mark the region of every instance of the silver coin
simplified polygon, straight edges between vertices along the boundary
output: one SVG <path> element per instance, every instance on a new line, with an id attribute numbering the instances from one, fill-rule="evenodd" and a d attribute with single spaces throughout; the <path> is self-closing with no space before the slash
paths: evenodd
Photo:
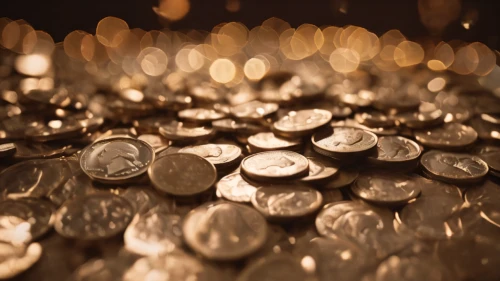
<path id="1" fill-rule="evenodd" d="M 437 109 L 432 111 L 426 112 L 413 112 L 398 114 L 396 118 L 397 118 L 399 122 L 409 128 L 416 129 L 421 129 L 437 125 L 444 121 L 444 115 L 441 110 Z"/>
<path id="2" fill-rule="evenodd" d="M 362 173 L 356 180 L 350 190 L 357 196 L 366 201 L 379 204 L 403 204 L 417 197 L 421 191 L 416 180 L 403 174 L 387 173 Z"/>
<path id="3" fill-rule="evenodd" d="M 182 245 L 182 240 L 181 217 L 177 215 L 174 215 L 159 207 L 155 207 L 142 214 L 137 214 L 127 228 L 124 234 L 124 238 L 125 248 L 129 251 L 140 255 L 151 256 L 156 256 L 174 251 L 174 250 Z"/>
<path id="4" fill-rule="evenodd" d="M 137 139 L 127 138 L 115 138 L 98 141 L 88 146 L 82 151 L 80 158 L 80 165 L 83 171 L 90 177 L 95 180 L 110 183 L 112 182 L 117 183 L 139 176 L 147 171 L 150 165 L 153 163 L 155 154 L 153 148 L 146 143 Z"/>
<path id="5" fill-rule="evenodd" d="M 198 108 L 192 108 L 190 109 L 185 109 L 178 112 L 178 114 L 179 118 L 195 122 L 210 122 L 216 120 L 222 119 L 226 117 L 226 114 L 219 112 L 216 111 L 212 109 Z"/>
<path id="6" fill-rule="evenodd" d="M 123 197 L 128 200 L 132 205 L 136 214 L 142 214 L 146 213 L 152 209 L 158 207 L 162 210 L 166 210 L 171 213 L 175 212 L 176 204 L 173 198 L 162 196 L 156 192 L 149 186 L 130 186 L 123 189 L 116 191 L 112 192 Z"/>
<path id="7" fill-rule="evenodd" d="M 230 111 L 233 116 L 239 119 L 248 120 L 252 120 L 264 118 L 264 117 L 276 112 L 279 108 L 278 104 L 274 103 L 265 103 L 258 101 L 254 100 L 246 103 L 241 104 L 231 107 Z"/>
<path id="8" fill-rule="evenodd" d="M 370 160 L 374 160 L 378 162 L 394 162 L 398 163 L 411 161 L 416 159 L 421 155 L 421 150 L 418 144 L 411 140 L 403 137 L 397 136 L 383 136 L 378 138 L 377 147 L 377 151 L 375 155 L 369 158 Z"/>
<path id="9" fill-rule="evenodd" d="M 185 242 L 194 250 L 209 259 L 216 260 L 230 260 L 243 258 L 255 252 L 264 245 L 267 235 L 267 224 L 264 218 L 258 212 L 251 208 L 246 206 L 233 203 L 220 202 L 201 206 L 195 209 L 184 218 L 183 231 Z"/>
<path id="10" fill-rule="evenodd" d="M 251 155 L 243 159 L 241 166 L 243 172 L 252 179 L 259 180 L 265 180 L 288 179 L 299 178 L 309 172 L 309 166 L 307 158 L 297 153 L 289 151 L 268 151 Z"/>
<path id="11" fill-rule="evenodd" d="M 306 216 L 315 212 L 321 207 L 323 199 L 321 193 L 313 189 L 306 186 L 294 185 L 277 185 L 275 186 L 267 186 L 259 188 L 254 194 L 251 201 L 254 207 L 262 214 L 269 219 L 273 220 L 289 219 L 299 217 Z"/>
<path id="12" fill-rule="evenodd" d="M 38 243 L 32 243 L 26 246 L 15 246 L 11 244 L 5 243 L 0 243 L 0 279 L 8 279 L 16 276 L 27 270 L 32 266 L 39 260 L 42 255 L 42 246 Z"/>
<path id="13" fill-rule="evenodd" d="M 252 196 L 260 185 L 251 183 L 242 177 L 240 173 L 238 172 L 227 175 L 220 179 L 216 186 L 219 193 L 225 198 L 231 201 L 238 202 L 243 202 L 250 203 Z"/>
<path id="14" fill-rule="evenodd" d="M 83 240 L 89 240 L 102 239 L 112 237 L 124 231 L 132 219 L 134 214 L 134 210 L 131 204 L 124 198 L 116 195 L 104 193 L 100 193 L 76 198 L 72 200 L 65 202 L 57 212 L 55 216 L 55 230 L 61 235 L 65 237 Z"/>
<path id="15" fill-rule="evenodd" d="M 331 124 L 332 127 L 352 127 L 364 130 L 370 132 L 371 132 L 379 136 L 388 136 L 397 135 L 399 131 L 399 128 L 395 127 L 370 127 L 363 125 L 352 119 L 347 119 L 345 120 L 333 122 Z"/>
<path id="16" fill-rule="evenodd" d="M 237 161 L 240 156 L 242 152 L 240 148 L 234 145 L 224 144 L 205 144 L 201 145 L 193 146 L 188 146 L 180 149 L 178 153 L 186 153 L 195 154 L 204 158 L 213 164 L 217 167 L 226 167 L 232 165 Z"/>
<path id="17" fill-rule="evenodd" d="M 345 157 L 352 154 L 365 152 L 376 146 L 378 139 L 375 134 L 360 129 L 347 127 L 337 127 L 330 131 L 318 132 L 312 136 L 313 147 L 318 153 L 334 157 Z"/>
<path id="18" fill-rule="evenodd" d="M 309 267 L 305 268 L 297 258 L 291 255 L 281 254 L 275 254 L 263 258 L 249 265 L 241 272 L 236 281 L 249 281 L 272 280 L 302 281 L 311 281 L 315 280 L 314 273 Z"/>
<path id="19" fill-rule="evenodd" d="M 291 111 L 285 116 L 279 120 L 274 123 L 273 128 L 276 133 L 283 136 L 288 137 L 298 137 L 305 136 L 310 134 L 316 129 L 327 124 L 332 118 L 332 114 L 330 111 L 319 109 L 309 109 L 307 110 Z"/>
<path id="20" fill-rule="evenodd" d="M 162 126 L 159 129 L 159 133 L 166 138 L 170 140 L 182 141 L 205 140 L 211 138 L 213 134 L 213 129 L 208 127 L 189 125 L 181 122 L 173 121 L 172 122 Z"/>
<path id="21" fill-rule="evenodd" d="M 428 173 L 437 179 L 454 183 L 467 183 L 479 181 L 488 173 L 488 165 L 482 160 L 479 157 L 467 154 L 453 153 L 449 153 L 433 150 L 424 154 L 421 159 L 421 164 Z"/>
<path id="22" fill-rule="evenodd" d="M 494 152 L 484 153 L 480 155 L 480 158 L 484 160 L 488 165 L 490 169 L 490 171 L 500 172 L 500 151 L 496 151 L 498 152 Z"/>
<path id="23" fill-rule="evenodd" d="M 254 152 L 266 151 L 277 150 L 297 150 L 301 143 L 300 139 L 293 140 L 285 139 L 278 137 L 272 132 L 263 132 L 250 136 L 248 139 L 248 143 L 251 147 Z"/>
<path id="24" fill-rule="evenodd" d="M 467 126 L 457 123 L 448 123 L 441 127 L 423 131 L 416 131 L 414 132 L 416 140 L 426 146 L 439 149 L 455 149 L 464 147 L 469 145 L 475 142 L 478 136 L 477 132 L 471 127 Z"/>
<path id="25" fill-rule="evenodd" d="M 190 196 L 202 193 L 212 187 L 216 180 L 217 175 L 215 166 L 203 157 L 194 154 L 182 153 L 174 153 L 165 155 L 157 159 L 149 169 L 148 172 L 151 182 L 156 189 L 162 192 L 177 196 Z"/>
<path id="26" fill-rule="evenodd" d="M 309 175 L 305 177 L 300 179 L 300 181 L 308 183 L 315 183 L 322 182 L 329 179 L 334 176 L 335 176 L 339 169 L 339 167 L 335 166 L 332 162 L 322 158 L 316 157 L 308 157 L 309 165 Z"/>

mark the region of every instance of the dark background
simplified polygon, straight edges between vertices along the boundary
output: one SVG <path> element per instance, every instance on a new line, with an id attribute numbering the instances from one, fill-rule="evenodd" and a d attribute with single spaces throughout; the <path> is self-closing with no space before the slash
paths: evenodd
<path id="1" fill-rule="evenodd" d="M 241 4 L 239 12 L 233 13 L 225 10 L 226 0 L 191 0 L 191 8 L 186 17 L 170 26 L 173 29 L 187 29 L 192 28 L 209 30 L 218 23 L 232 21 L 241 21 L 250 28 L 260 24 L 265 19 L 274 16 L 284 19 L 294 27 L 304 23 L 312 23 L 318 25 L 335 25 L 340 26 L 352 24 L 364 27 L 380 35 L 389 29 L 400 29 L 409 39 L 427 35 L 428 31 L 419 20 L 417 0 L 240 0 Z M 151 7 L 158 5 L 158 0 L 32 0 L 25 1 L 15 0 L 2 0 L 0 6 L 0 17 L 4 16 L 13 19 L 25 19 L 36 29 L 47 31 L 53 36 L 55 41 L 62 41 L 69 32 L 78 29 L 93 33 L 99 20 L 107 16 L 114 16 L 124 19 L 131 28 L 138 27 L 147 30 L 163 28 Z M 495 49 L 500 49 L 499 32 L 500 34 L 499 5 L 498 0 L 462 0 L 462 16 L 470 9 L 478 9 L 478 21 L 468 30 L 462 27 L 459 19 L 449 25 L 443 35 L 442 40 L 460 39 L 466 41 L 480 41 Z M 347 15 L 341 13 L 334 7 L 341 1 L 345 1 L 348 5 Z"/>

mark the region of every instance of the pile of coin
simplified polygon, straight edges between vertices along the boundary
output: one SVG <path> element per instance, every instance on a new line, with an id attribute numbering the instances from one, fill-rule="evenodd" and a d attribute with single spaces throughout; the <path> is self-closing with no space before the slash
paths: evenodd
<path id="1" fill-rule="evenodd" d="M 287 72 L 270 73 L 246 89 L 217 88 L 205 83 L 194 86 L 186 82 L 181 90 L 173 91 L 161 81 L 153 79 L 140 86 L 117 90 L 75 82 L 68 85 L 62 81 L 50 89 L 22 90 L 23 81 L 31 78 L 15 73 L 5 78 L 0 99 L 0 187 L 1 191 L 0 212 L 0 278 L 19 280 L 217 280 L 258 281 L 262 280 L 467 281 L 499 281 L 500 275 L 500 96 L 449 73 L 440 73 L 450 83 L 438 94 L 427 90 L 426 84 L 438 74 L 418 68 L 409 73 L 383 73 L 366 66 L 352 76 L 324 75 L 321 88 L 306 78 Z"/>

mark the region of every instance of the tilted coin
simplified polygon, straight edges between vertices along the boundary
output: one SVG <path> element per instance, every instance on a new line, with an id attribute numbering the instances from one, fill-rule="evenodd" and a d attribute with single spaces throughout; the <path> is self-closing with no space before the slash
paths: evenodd
<path id="1" fill-rule="evenodd" d="M 99 193 L 73 199 L 64 203 L 56 213 L 54 226 L 56 231 L 64 237 L 83 240 L 89 240 L 102 239 L 112 237 L 124 231 L 133 218 L 134 212 L 132 205 L 124 197 L 106 193 Z"/>
<path id="2" fill-rule="evenodd" d="M 218 168 L 230 166 L 236 163 L 242 152 L 240 148 L 234 145 L 224 144 L 204 144 L 202 145 L 192 146 L 188 146 L 183 148 L 179 150 L 179 153 L 186 153 L 195 154 L 204 158 L 213 164 Z"/>
<path id="3" fill-rule="evenodd" d="M 334 176 L 335 176 L 339 169 L 333 162 L 326 159 L 316 157 L 308 157 L 309 167 L 309 175 L 299 180 L 306 183 L 319 183 L 329 179 Z"/>
<path id="4" fill-rule="evenodd" d="M 228 200 L 236 202 L 243 202 L 250 203 L 253 195 L 257 189 L 261 185 L 251 183 L 247 180 L 243 178 L 239 172 L 237 172 L 225 176 L 219 180 L 216 186 L 218 192 L 220 192 L 222 196 Z"/>
<path id="5" fill-rule="evenodd" d="M 321 190 L 321 192 L 323 199 L 323 205 L 325 205 L 336 202 L 343 201 L 343 195 L 340 189 L 328 189 L 330 190 L 324 189 L 326 190 Z"/>
<path id="6" fill-rule="evenodd" d="M 377 111 L 368 111 L 370 112 L 357 113 L 354 118 L 358 122 L 363 125 L 370 127 L 391 127 L 395 125 L 395 121 L 394 118 Z"/>
<path id="7" fill-rule="evenodd" d="M 359 176 L 359 172 L 357 169 L 341 167 L 331 180 L 329 182 L 319 188 L 323 189 L 337 189 L 351 185 L 357 178 Z"/>
<path id="8" fill-rule="evenodd" d="M 420 162 L 423 167 L 429 174 L 431 176 L 437 179 L 452 183 L 468 183 L 480 181 L 488 172 L 488 165 L 478 157 L 470 154 L 454 153 L 450 153 L 433 150 L 424 154 L 421 159 Z"/>
<path id="9" fill-rule="evenodd" d="M 403 137 L 397 136 L 383 136 L 378 138 L 377 147 L 377 151 L 373 155 L 368 158 L 371 162 L 378 164 L 403 164 L 414 161 L 420 156 L 421 150 L 418 144 L 411 140 Z"/>
<path id="10" fill-rule="evenodd" d="M 447 123 L 441 127 L 428 130 L 420 131 L 415 131 L 415 139 L 424 145 L 432 148 L 443 149 L 456 149 L 464 147 L 469 145 L 475 142 L 478 136 L 477 132 L 471 127 L 467 126 L 457 123 Z"/>
<path id="11" fill-rule="evenodd" d="M 162 126 L 159 129 L 159 133 L 166 138 L 170 140 L 180 141 L 184 141 L 205 140 L 209 139 L 213 136 L 213 132 L 212 128 L 200 126 L 190 125 L 181 122 L 173 121 L 172 122 Z"/>
<path id="12" fill-rule="evenodd" d="M 245 134 L 255 134 L 261 132 L 269 130 L 265 127 L 250 123 L 247 123 L 243 121 L 238 121 L 226 118 L 220 120 L 212 121 L 212 128 L 218 131 L 227 133 L 231 132 L 235 132 Z"/>
<path id="13" fill-rule="evenodd" d="M 16 147 L 14 143 L 7 143 L 3 144 L 0 144 L 0 158 L 7 157 L 14 155 L 16 152 Z"/>
<path id="14" fill-rule="evenodd" d="M 13 246 L 12 244 L 4 243 L 0 243 L 0 279 L 8 279 L 18 275 L 28 269 L 36 263 L 40 258 L 42 254 L 42 246 L 38 243 L 32 243 L 26 246 Z"/>
<path id="15" fill-rule="evenodd" d="M 314 274 L 310 268 L 304 268 L 299 259 L 291 255 L 281 254 L 271 254 L 249 265 L 241 272 L 236 281 L 248 281 L 271 280 L 305 281 L 315 281 Z"/>
<path id="16" fill-rule="evenodd" d="M 490 171 L 495 171 L 500 172 L 500 151 L 495 152 L 485 153 L 484 153 L 479 156 L 482 159 L 487 163 L 490 169 Z"/>
<path id="17" fill-rule="evenodd" d="M 278 104 L 274 103 L 265 103 L 258 101 L 254 100 L 246 103 L 241 104 L 231 107 L 230 111 L 233 116 L 239 119 L 247 120 L 251 120 L 260 119 L 265 117 L 276 112 L 279 108 Z"/>
<path id="18" fill-rule="evenodd" d="M 216 260 L 231 260 L 243 258 L 255 252 L 262 247 L 265 242 L 267 235 L 267 224 L 264 218 L 258 212 L 251 208 L 246 206 L 233 203 L 222 202 L 204 205 L 195 209 L 184 218 L 183 231 L 185 242 L 194 250 L 209 259 Z"/>
<path id="19" fill-rule="evenodd" d="M 316 133 L 312 137 L 312 143 L 315 151 L 321 154 L 335 158 L 343 158 L 366 152 L 376 146 L 378 139 L 375 134 L 360 129 L 347 127 L 337 127 L 331 130 L 327 130 Z"/>
<path id="20" fill-rule="evenodd" d="M 51 121 L 47 124 L 42 124 L 38 126 L 29 128 L 25 132 L 25 136 L 29 139 L 38 142 L 43 142 L 56 140 L 74 137 L 81 135 L 85 132 L 85 128 L 76 120 L 70 120 L 55 120 Z"/>
<path id="21" fill-rule="evenodd" d="M 165 155 L 157 159 L 151 166 L 148 171 L 150 179 L 154 187 L 161 192 L 167 193 L 172 195 L 181 196 L 190 196 L 202 193 L 212 187 L 216 180 L 217 174 L 214 165 L 204 158 L 194 154 L 180 153 Z"/>
<path id="22" fill-rule="evenodd" d="M 108 183 L 119 183 L 141 175 L 146 172 L 149 166 L 153 163 L 155 154 L 153 148 L 141 140 L 129 138 L 114 138 L 112 139 L 107 139 L 95 142 L 85 148 L 82 152 L 80 158 L 80 165 L 83 171 L 90 177 L 98 181 L 102 181 Z"/>
<path id="23" fill-rule="evenodd" d="M 495 141 L 500 140 L 500 127 L 499 125 L 488 122 L 476 117 L 471 120 L 470 119 L 470 124 L 474 130 L 476 130 L 480 139 L 487 141 L 491 141 L 491 140 Z"/>
<path id="24" fill-rule="evenodd" d="M 138 139 L 147 143 L 153 148 L 156 154 L 166 149 L 170 146 L 170 141 L 169 141 L 160 135 L 154 134 L 143 134 L 139 136 L 138 135 Z"/>
<path id="25" fill-rule="evenodd" d="M 332 119 L 332 115 L 330 111 L 319 109 L 310 109 L 306 110 L 292 111 L 285 116 L 279 120 L 274 123 L 273 128 L 275 133 L 282 136 L 295 138 L 296 137 L 306 136 L 312 133 L 316 129 L 328 123 Z"/>
<path id="26" fill-rule="evenodd" d="M 388 205 L 405 203 L 417 197 L 421 191 L 416 180 L 403 174 L 387 173 L 362 173 L 356 180 L 350 190 L 357 196 L 369 202 L 380 204 L 388 204 Z"/>
<path id="27" fill-rule="evenodd" d="M 428 112 L 411 112 L 398 114 L 396 117 L 399 122 L 409 128 L 417 129 L 421 129 L 429 127 L 438 125 L 444 121 L 444 114 L 440 109 Z"/>
<path id="28" fill-rule="evenodd" d="M 250 178 L 256 180 L 269 180 L 290 179 L 299 178 L 309 172 L 309 166 L 307 158 L 295 152 L 289 151 L 279 150 L 277 151 L 272 151 L 262 152 L 248 156 L 242 160 L 241 166 L 243 173 Z"/>
<path id="29" fill-rule="evenodd" d="M 274 186 L 265 186 L 258 189 L 254 194 L 251 201 L 255 208 L 266 217 L 272 220 L 277 220 L 288 219 L 305 216 L 313 213 L 321 207 L 323 199 L 321 193 L 313 189 L 306 186 L 294 185 L 278 185 Z"/>
<path id="30" fill-rule="evenodd" d="M 294 151 L 298 150 L 301 144 L 300 139 L 294 140 L 284 139 L 277 136 L 271 132 L 263 132 L 250 136 L 248 139 L 248 143 L 252 150 L 252 152 L 268 151 L 275 150 L 294 150 Z"/>
<path id="31" fill-rule="evenodd" d="M 178 112 L 178 114 L 179 118 L 195 122 L 210 122 L 216 120 L 222 119 L 226 117 L 225 113 L 218 112 L 212 109 L 198 108 L 192 108 L 190 109 L 185 109 L 181 111 Z"/>

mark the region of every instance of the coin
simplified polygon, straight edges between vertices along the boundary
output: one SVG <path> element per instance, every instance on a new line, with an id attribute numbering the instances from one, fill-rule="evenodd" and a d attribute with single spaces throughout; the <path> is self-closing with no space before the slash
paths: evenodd
<path id="1" fill-rule="evenodd" d="M 414 256 L 410 257 L 401 257 L 394 255 L 379 264 L 375 273 L 376 281 L 407 280 L 423 280 L 434 281 L 457 280 L 455 279 L 449 279 L 452 275 L 439 261 L 435 260 L 431 257 L 427 258 L 423 258 Z"/>
<path id="2" fill-rule="evenodd" d="M 135 129 L 140 132 L 146 134 L 154 133 L 158 133 L 158 129 L 163 126 L 169 124 L 174 121 L 174 119 L 169 117 L 162 116 L 158 117 L 159 116 L 153 116 L 155 117 L 150 117 L 134 120 L 132 123 Z"/>
<path id="3" fill-rule="evenodd" d="M 273 124 L 273 129 L 275 133 L 281 136 L 292 138 L 295 138 L 310 135 L 316 129 L 328 123 L 332 118 L 332 114 L 330 111 L 319 109 L 309 109 L 307 110 L 291 111 L 285 116 L 280 119 Z"/>
<path id="4" fill-rule="evenodd" d="M 0 144 L 0 158 L 8 157 L 13 156 L 16 152 L 16 147 L 14 143 L 7 143 L 3 144 Z"/>
<path id="5" fill-rule="evenodd" d="M 433 177 L 440 180 L 452 183 L 471 183 L 479 181 L 488 173 L 488 165 L 482 160 L 479 157 L 468 154 L 454 153 L 449 153 L 433 150 L 424 154 L 421 159 L 420 162 L 424 169 Z"/>
<path id="6" fill-rule="evenodd" d="M 410 175 L 413 179 L 417 181 L 417 185 L 421 190 L 421 197 L 445 196 L 455 197 L 462 198 L 462 193 L 460 189 L 456 186 L 446 183 L 434 180 L 428 179 L 418 175 L 414 174 Z"/>
<path id="7" fill-rule="evenodd" d="M 361 124 L 364 125 L 371 127 L 391 127 L 395 125 L 395 119 L 382 113 L 377 111 L 368 111 L 370 112 L 356 113 L 355 116 L 355 120 Z"/>
<path id="8" fill-rule="evenodd" d="M 418 182 L 403 174 L 387 173 L 362 173 L 356 180 L 351 189 L 354 194 L 362 199 L 372 203 L 388 205 L 398 205 L 403 204 L 417 197 L 421 191 L 418 185 Z"/>
<path id="9" fill-rule="evenodd" d="M 243 121 L 237 121 L 230 119 L 226 118 L 220 120 L 212 121 L 212 125 L 213 129 L 217 130 L 217 131 L 229 133 L 230 132 L 236 132 L 244 134 L 254 134 L 268 130 L 265 127 L 256 125 L 251 123 L 246 123 Z"/>
<path id="10" fill-rule="evenodd" d="M 235 164 L 238 160 L 241 154 L 241 149 L 235 145 L 223 144 L 205 144 L 201 145 L 193 146 L 188 146 L 183 148 L 179 150 L 179 153 L 186 153 L 195 154 L 204 158 L 210 162 L 215 165 L 216 168 L 222 168 L 230 166 Z"/>
<path id="11" fill-rule="evenodd" d="M 230 111 L 232 115 L 236 118 L 244 120 L 251 120 L 260 119 L 265 117 L 276 112 L 279 108 L 278 104 L 274 103 L 265 103 L 258 101 L 254 100 L 246 103 L 241 104 L 231 107 Z"/>
<path id="12" fill-rule="evenodd" d="M 267 235 L 267 224 L 265 220 L 258 212 L 251 208 L 246 206 L 233 203 L 221 202 L 219 203 L 213 203 L 201 206 L 195 209 L 185 217 L 182 229 L 185 241 L 189 247 L 208 259 L 215 260 L 231 260 L 243 258 L 255 252 L 264 245 Z"/>
<path id="13" fill-rule="evenodd" d="M 397 165 L 406 164 L 409 162 L 416 162 L 421 153 L 421 150 L 418 144 L 411 140 L 403 137 L 397 136 L 383 136 L 378 138 L 377 146 L 377 150 L 367 159 L 373 163 L 381 165 L 393 164 Z"/>
<path id="14" fill-rule="evenodd" d="M 250 203 L 252 196 L 260 185 L 251 183 L 247 180 L 243 178 L 239 172 L 237 172 L 225 176 L 219 180 L 216 186 L 219 193 L 225 198 L 231 201 L 236 202 L 241 202 Z"/>
<path id="15" fill-rule="evenodd" d="M 53 120 L 46 124 L 42 124 L 38 126 L 29 128 L 25 132 L 25 136 L 29 139 L 38 142 L 44 142 L 62 139 L 74 137 L 81 135 L 85 132 L 85 128 L 77 120 L 73 120 Z"/>
<path id="16" fill-rule="evenodd" d="M 322 158 L 316 157 L 307 157 L 309 164 L 309 175 L 299 180 L 306 183 L 321 183 L 335 176 L 339 169 L 339 168 L 330 161 Z"/>
<path id="17" fill-rule="evenodd" d="M 500 151 L 497 151 L 495 152 L 484 153 L 479 156 L 479 157 L 487 163 L 491 172 L 492 171 L 500 172 Z"/>
<path id="18" fill-rule="evenodd" d="M 134 211 L 131 204 L 124 198 L 116 195 L 104 193 L 98 193 L 76 198 L 65 202 L 56 213 L 54 226 L 56 231 L 63 237 L 84 240 L 91 240 L 109 238 L 123 232 L 132 219 Z"/>
<path id="19" fill-rule="evenodd" d="M 0 243 L 0 279 L 8 279 L 16 276 L 27 270 L 35 264 L 40 258 L 42 254 L 42 246 L 38 243 L 32 243 L 24 247 L 16 246 L 6 243 Z"/>
<path id="20" fill-rule="evenodd" d="M 253 195 L 251 201 L 254 207 L 267 218 L 271 220 L 283 220 L 306 216 L 315 212 L 320 208 L 323 199 L 321 193 L 308 187 L 299 185 L 277 185 L 273 186 L 267 186 L 259 188 Z"/>
<path id="21" fill-rule="evenodd" d="M 214 185 L 217 175 L 214 165 L 204 158 L 194 154 L 180 153 L 165 155 L 157 159 L 151 166 L 148 171 L 151 182 L 156 189 L 162 192 L 177 196 L 190 196 L 202 193 Z"/>
<path id="22" fill-rule="evenodd" d="M 307 174 L 309 170 L 309 166 L 307 158 L 297 153 L 290 151 L 279 150 L 277 151 L 272 151 L 262 152 L 248 156 L 242 160 L 241 167 L 244 174 L 250 178 L 256 180 L 281 180 L 299 178 Z"/>
<path id="23" fill-rule="evenodd" d="M 314 150 L 319 153 L 328 156 L 339 159 L 354 156 L 358 154 L 366 152 L 376 146 L 378 139 L 375 134 L 360 129 L 347 127 L 336 127 L 331 130 L 327 130 L 317 133 L 312 136 L 312 142 Z"/>
<path id="24" fill-rule="evenodd" d="M 295 151 L 300 148 L 301 142 L 299 139 L 294 140 L 284 139 L 277 136 L 271 132 L 263 132 L 250 136 L 248 139 L 248 143 L 251 148 L 253 153 L 257 152 L 277 150 L 291 150 Z"/>
<path id="25" fill-rule="evenodd" d="M 155 154 L 153 148 L 146 143 L 140 140 L 129 138 L 115 138 L 111 139 L 107 139 L 95 142 L 85 148 L 82 152 L 80 158 L 80 165 L 82 170 L 92 179 L 108 183 L 120 183 L 141 175 L 146 172 L 149 166 L 153 163 Z"/>
<path id="26" fill-rule="evenodd" d="M 343 196 L 342 192 L 338 189 L 332 189 L 328 190 L 324 189 L 326 190 L 321 190 L 321 192 L 323 199 L 323 205 L 324 205 L 336 202 L 343 201 Z"/>
<path id="27" fill-rule="evenodd" d="M 186 124 L 181 122 L 172 121 L 171 123 L 164 125 L 159 128 L 159 133 L 166 138 L 170 140 L 181 141 L 207 140 L 213 136 L 213 129 L 206 127 L 202 127 L 191 125 Z"/>
<path id="28" fill-rule="evenodd" d="M 241 272 L 236 281 L 248 281 L 271 280 L 305 281 L 310 281 L 315 280 L 313 272 L 309 272 L 303 267 L 298 259 L 291 255 L 281 254 L 272 254 L 261 259 L 249 265 Z"/>
<path id="29" fill-rule="evenodd" d="M 39 143 L 15 142 L 16 151 L 13 157 L 18 160 L 44 159 L 50 158 L 54 158 L 62 156 L 67 150 L 71 148 L 71 145 L 62 145 Z"/>
<path id="30" fill-rule="evenodd" d="M 322 189 L 337 189 L 345 187 L 350 185 L 356 180 L 359 175 L 359 171 L 357 169 L 341 167 L 335 175 L 329 182 L 322 186 L 318 186 Z"/>
<path id="31" fill-rule="evenodd" d="M 166 149 L 170 146 L 170 142 L 166 139 L 160 135 L 154 134 L 143 134 L 139 136 L 138 135 L 138 139 L 145 142 L 151 146 L 154 150 L 156 155 L 157 154 Z"/>
<path id="32" fill-rule="evenodd" d="M 477 132 L 471 127 L 467 126 L 457 123 L 447 123 L 441 127 L 433 129 L 422 131 L 415 131 L 415 139 L 424 145 L 432 148 L 443 149 L 457 149 L 462 148 L 471 144 L 475 142 L 478 136 Z"/>
<path id="33" fill-rule="evenodd" d="M 421 129 L 441 124 L 444 120 L 444 115 L 441 110 L 437 109 L 432 111 L 424 112 L 410 112 L 398 114 L 396 117 L 399 122 L 409 128 L 416 129 Z"/>
<path id="34" fill-rule="evenodd" d="M 222 119 L 226 117 L 226 115 L 220 112 L 218 112 L 212 109 L 198 108 L 192 108 L 188 109 L 185 109 L 178 112 L 178 114 L 179 118 L 190 121 L 195 122 L 210 122 L 216 120 Z"/>

